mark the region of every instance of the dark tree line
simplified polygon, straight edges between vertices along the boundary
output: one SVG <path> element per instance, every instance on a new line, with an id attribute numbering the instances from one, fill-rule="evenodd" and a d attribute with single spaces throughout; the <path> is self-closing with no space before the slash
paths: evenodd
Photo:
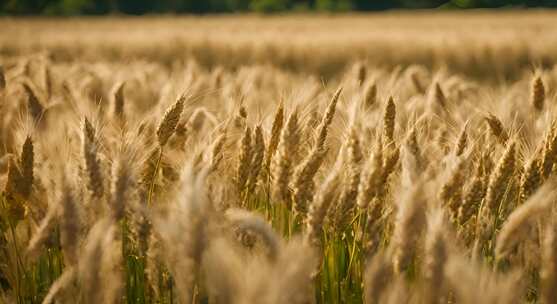
<path id="1" fill-rule="evenodd" d="M 13 14 L 32 15 L 38 14 L 53 15 L 101 14 L 118 13 L 128 14 L 187 13 L 201 14 L 210 13 L 243 12 L 251 11 L 264 12 L 297 11 L 368 11 L 400 8 L 404 9 L 425 8 L 470 8 L 485 7 L 490 8 L 511 6 L 526 7 L 557 7 L 557 0 L 443 0 L 295 0 L 0 0 L 0 14 L 9 15 Z"/>

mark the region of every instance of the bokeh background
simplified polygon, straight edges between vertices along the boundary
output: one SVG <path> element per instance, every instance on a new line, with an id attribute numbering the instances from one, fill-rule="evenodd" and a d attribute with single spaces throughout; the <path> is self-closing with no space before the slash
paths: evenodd
<path id="1" fill-rule="evenodd" d="M 341 11 L 368 11 L 392 9 L 408 9 L 429 8 L 450 9 L 483 8 L 518 8 L 541 7 L 557 7 L 557 0 L 453 0 L 449 1 L 437 0 L 0 0 L 0 14 L 7 15 L 88 15 L 111 14 L 135 14 L 187 13 L 196 14 L 242 12 L 260 12 L 269 13 L 276 12 Z"/>

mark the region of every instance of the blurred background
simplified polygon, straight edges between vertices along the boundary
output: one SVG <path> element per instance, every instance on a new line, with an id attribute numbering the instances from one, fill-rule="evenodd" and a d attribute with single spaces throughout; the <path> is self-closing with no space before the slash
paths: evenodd
<path id="1" fill-rule="evenodd" d="M 323 11 L 333 12 L 354 11 L 369 11 L 393 9 L 413 9 L 428 8 L 451 9 L 490 8 L 518 8 L 541 7 L 557 7 L 557 0 L 453 0 L 449 1 L 435 0 L 0 0 L 0 14 L 5 15 L 91 15 L 114 14 L 129 14 L 136 15 L 169 13 L 192 14 L 202 14 L 240 12 L 261 12 L 265 13 L 282 12 L 300 12 Z"/>

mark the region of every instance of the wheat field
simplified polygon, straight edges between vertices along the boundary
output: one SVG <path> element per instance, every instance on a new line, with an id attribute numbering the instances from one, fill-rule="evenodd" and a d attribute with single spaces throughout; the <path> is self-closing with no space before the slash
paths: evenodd
<path id="1" fill-rule="evenodd" d="M 557 38 L 556 13 L 542 10 L 524 12 L 404 12 L 344 15 L 129 17 L 46 19 L 0 18 L 0 257 L 0 303 L 300 303 L 557 303 Z"/>

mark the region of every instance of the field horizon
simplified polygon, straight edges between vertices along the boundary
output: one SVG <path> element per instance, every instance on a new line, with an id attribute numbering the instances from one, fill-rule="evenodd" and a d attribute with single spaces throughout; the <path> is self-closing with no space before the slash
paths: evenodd
<path id="1" fill-rule="evenodd" d="M 557 31 L 552 25 L 557 11 L 532 9 L 516 11 L 397 11 L 320 15 L 254 15 L 111 17 L 26 18 L 0 17 L 0 24 L 6 34 L 1 37 L 0 55 L 7 57 L 44 51 L 49 52 L 53 61 L 143 60 L 168 65 L 173 62 L 191 59 L 208 68 L 218 65 L 229 69 L 247 65 L 268 65 L 296 72 L 308 72 L 327 78 L 340 74 L 355 61 L 365 61 L 371 65 L 383 68 L 392 68 L 399 65 L 419 64 L 431 69 L 448 68 L 455 72 L 480 77 L 489 77 L 500 73 L 510 77 L 516 74 L 516 68 L 527 69 L 553 65 L 557 57 Z M 498 69 L 495 74 L 484 69 Z"/>

